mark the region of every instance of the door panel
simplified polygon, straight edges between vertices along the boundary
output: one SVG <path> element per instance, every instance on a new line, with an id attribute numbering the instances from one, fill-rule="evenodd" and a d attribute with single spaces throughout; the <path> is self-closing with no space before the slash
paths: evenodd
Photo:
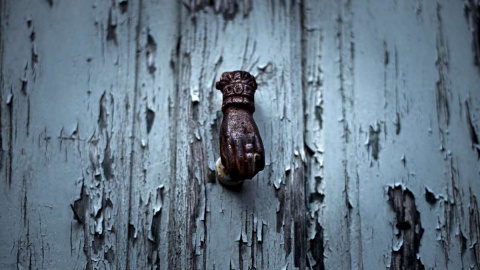
<path id="1" fill-rule="evenodd" d="M 478 163 L 479 98 L 478 35 L 479 4 L 474 1 L 313 1 L 170 1 L 152 0 L 130 1 L 4 1 L 0 2 L 1 17 L 0 166 L 0 206 L 0 269 L 233 269 L 479 269 L 480 250 Z M 223 71 L 246 70 L 256 77 L 258 85 L 254 117 L 263 139 L 266 155 L 266 168 L 236 191 L 223 187 L 215 178 L 215 163 L 219 156 L 219 130 L 222 117 L 220 92 L 213 87 Z"/>

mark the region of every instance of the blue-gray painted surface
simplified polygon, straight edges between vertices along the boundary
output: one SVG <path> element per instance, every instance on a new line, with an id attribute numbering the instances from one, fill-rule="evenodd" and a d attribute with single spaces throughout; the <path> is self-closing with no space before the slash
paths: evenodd
<path id="1" fill-rule="evenodd" d="M 457 1 L 371 1 L 331 0 L 275 1 L 245 0 L 219 1 L 114 0 L 110 1 L 0 0 L 0 31 L 0 269 L 480 269 L 479 157 L 480 107 L 480 4 L 477 0 Z M 247 70 L 258 78 L 255 118 L 265 144 L 266 168 L 239 190 L 228 190 L 215 180 L 215 163 L 219 156 L 218 134 L 221 121 L 221 93 L 213 88 L 222 71 Z"/>

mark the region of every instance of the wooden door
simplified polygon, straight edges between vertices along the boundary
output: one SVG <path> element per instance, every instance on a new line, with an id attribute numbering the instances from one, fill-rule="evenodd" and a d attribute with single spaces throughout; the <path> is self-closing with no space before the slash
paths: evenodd
<path id="1" fill-rule="evenodd" d="M 306 0 L 300 1 L 113 0 L 109 1 L 1 0 L 0 76 L 0 175 L 0 269 L 480 269 L 479 171 L 480 88 L 480 4 L 476 1 L 419 0 L 397 1 Z M 266 168 L 237 191 L 227 189 L 215 180 L 215 163 L 219 155 L 219 137 L 221 93 L 213 87 L 222 72 L 241 69 L 251 72 L 258 80 L 255 117 L 266 148 Z"/>

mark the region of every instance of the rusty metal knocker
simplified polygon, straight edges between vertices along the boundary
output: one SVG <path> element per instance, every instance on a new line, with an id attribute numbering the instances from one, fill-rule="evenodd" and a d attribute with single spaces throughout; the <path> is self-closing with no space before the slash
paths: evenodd
<path id="1" fill-rule="evenodd" d="M 220 130 L 220 148 L 221 158 L 217 161 L 216 170 L 219 181 L 227 185 L 234 185 L 242 183 L 246 179 L 252 179 L 258 172 L 263 170 L 265 165 L 265 157 L 263 143 L 257 126 L 253 118 L 253 112 L 255 111 L 254 100 L 254 95 L 257 88 L 255 77 L 245 71 L 233 71 L 231 72 L 224 72 L 221 76 L 220 81 L 216 82 L 216 88 L 222 92 L 223 96 L 222 111 L 224 115 Z"/>

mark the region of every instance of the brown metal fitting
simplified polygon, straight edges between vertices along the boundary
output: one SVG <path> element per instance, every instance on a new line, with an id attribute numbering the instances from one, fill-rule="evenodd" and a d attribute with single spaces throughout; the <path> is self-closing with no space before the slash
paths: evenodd
<path id="1" fill-rule="evenodd" d="M 255 77 L 245 71 L 234 71 L 230 72 L 224 72 L 221 76 L 220 81 L 216 82 L 216 88 L 222 92 L 223 96 L 222 111 L 224 115 L 220 130 L 220 143 L 221 163 L 217 160 L 217 177 L 222 184 L 232 185 L 241 184 L 243 180 L 253 178 L 258 172 L 263 170 L 265 165 L 265 157 L 263 143 L 257 126 L 253 118 L 253 112 L 255 111 L 254 100 L 254 95 L 257 88 Z"/>

